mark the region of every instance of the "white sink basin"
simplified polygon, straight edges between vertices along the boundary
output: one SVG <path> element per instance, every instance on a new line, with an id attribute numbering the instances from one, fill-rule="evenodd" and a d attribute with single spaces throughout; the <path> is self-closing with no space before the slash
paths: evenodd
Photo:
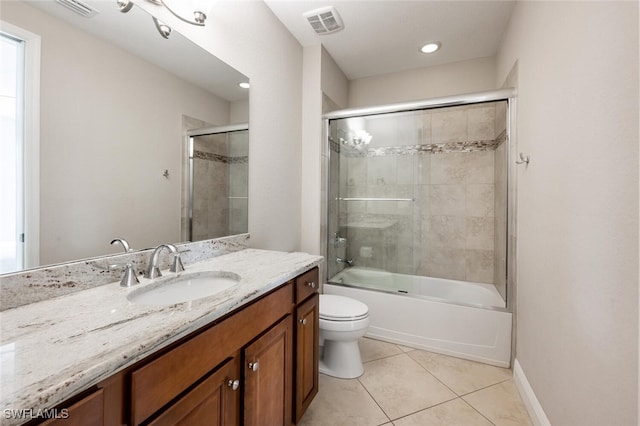
<path id="1" fill-rule="evenodd" d="M 232 272 L 220 271 L 212 271 L 208 272 L 203 272 L 181 273 L 175 276 L 168 277 L 159 279 L 146 287 L 134 290 L 126 297 L 129 301 L 135 304 L 148 305 L 169 305 L 196 300 L 202 298 L 212 296 L 222 292 L 238 284 L 240 280 L 240 276 Z"/>

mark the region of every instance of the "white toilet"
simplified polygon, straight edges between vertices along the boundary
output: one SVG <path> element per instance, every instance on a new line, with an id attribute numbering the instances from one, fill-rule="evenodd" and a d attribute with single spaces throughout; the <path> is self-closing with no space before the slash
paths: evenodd
<path id="1" fill-rule="evenodd" d="M 358 339 L 365 335 L 370 323 L 368 308 L 364 303 L 344 296 L 320 294 L 319 320 L 321 356 L 319 363 L 319 369 L 321 373 L 334 377 L 347 379 L 359 377 L 363 374 L 364 370 L 358 345 Z"/>

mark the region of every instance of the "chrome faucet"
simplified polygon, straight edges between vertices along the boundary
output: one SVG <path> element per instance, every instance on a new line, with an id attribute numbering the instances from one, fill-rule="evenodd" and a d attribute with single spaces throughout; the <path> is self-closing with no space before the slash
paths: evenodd
<path id="1" fill-rule="evenodd" d="M 347 239 L 340 236 L 338 232 L 337 231 L 334 235 L 333 242 L 334 248 L 337 248 L 342 244 L 346 243 Z"/>
<path id="2" fill-rule="evenodd" d="M 114 238 L 110 243 L 111 245 L 118 244 L 122 245 L 123 248 L 125 253 L 131 252 L 133 251 L 130 247 L 130 246 L 126 240 L 127 239 L 121 238 Z"/>
<path id="3" fill-rule="evenodd" d="M 165 248 L 169 250 L 174 256 L 172 265 L 170 269 L 171 272 L 179 272 L 184 271 L 184 267 L 180 257 L 180 253 L 177 251 L 176 247 L 172 244 L 162 244 L 155 248 L 152 254 L 147 268 L 144 275 L 145 278 L 154 279 L 154 278 L 162 276 L 158 264 L 159 253 Z"/>
<path id="4" fill-rule="evenodd" d="M 354 263 L 352 259 L 343 259 L 339 257 L 337 258 L 336 259 L 336 263 L 344 263 L 350 267 L 352 267 Z"/>

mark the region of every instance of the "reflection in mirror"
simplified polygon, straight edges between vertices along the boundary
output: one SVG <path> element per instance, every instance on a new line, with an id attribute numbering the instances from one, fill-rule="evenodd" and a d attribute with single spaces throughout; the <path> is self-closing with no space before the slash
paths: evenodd
<path id="1" fill-rule="evenodd" d="M 35 239 L 40 244 L 35 261 L 17 267 L 23 269 L 116 253 L 118 248 L 108 243 L 115 238 L 126 238 L 133 249 L 143 249 L 163 243 L 184 241 L 181 230 L 182 214 L 181 210 L 184 142 L 187 130 L 201 127 L 184 127 L 184 117 L 191 117 L 208 126 L 221 126 L 248 122 L 248 91 L 239 87 L 238 83 L 249 79 L 174 31 L 168 41 L 160 37 L 146 12 L 136 6 L 126 14 L 119 12 L 116 1 L 81 0 L 100 12 L 90 18 L 80 16 L 52 0 L 2 1 L 2 30 L 8 27 L 5 22 L 41 37 L 40 75 L 33 78 L 40 82 L 39 166 L 26 157 L 25 166 L 39 170 L 39 209 L 25 240 Z"/>
<path id="2" fill-rule="evenodd" d="M 189 157 L 189 213 L 188 240 L 202 240 L 248 232 L 248 124 L 241 125 L 204 129 L 189 133 L 188 143 Z"/>

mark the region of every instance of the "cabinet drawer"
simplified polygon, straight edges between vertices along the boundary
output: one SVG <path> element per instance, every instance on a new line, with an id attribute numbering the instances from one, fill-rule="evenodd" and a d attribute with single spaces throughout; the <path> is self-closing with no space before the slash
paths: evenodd
<path id="1" fill-rule="evenodd" d="M 103 416 L 104 410 L 103 391 L 100 389 L 70 406 L 66 412 L 67 418 L 51 419 L 41 424 L 43 426 L 56 426 L 60 425 L 71 426 L 96 426 L 103 425 Z"/>
<path id="2" fill-rule="evenodd" d="M 202 332 L 151 362 L 133 372 L 131 376 L 131 413 L 133 426 L 139 424 L 177 396 L 227 358 L 229 354 L 238 350 L 249 341 L 290 312 L 293 289 L 291 285 L 284 285 L 263 298 L 237 312 L 218 324 Z"/>
<path id="3" fill-rule="evenodd" d="M 310 296 L 314 294 L 318 291 L 319 283 L 319 276 L 318 272 L 319 270 L 317 267 L 296 278 L 295 283 L 296 290 L 295 295 L 295 303 L 298 304 Z"/>

